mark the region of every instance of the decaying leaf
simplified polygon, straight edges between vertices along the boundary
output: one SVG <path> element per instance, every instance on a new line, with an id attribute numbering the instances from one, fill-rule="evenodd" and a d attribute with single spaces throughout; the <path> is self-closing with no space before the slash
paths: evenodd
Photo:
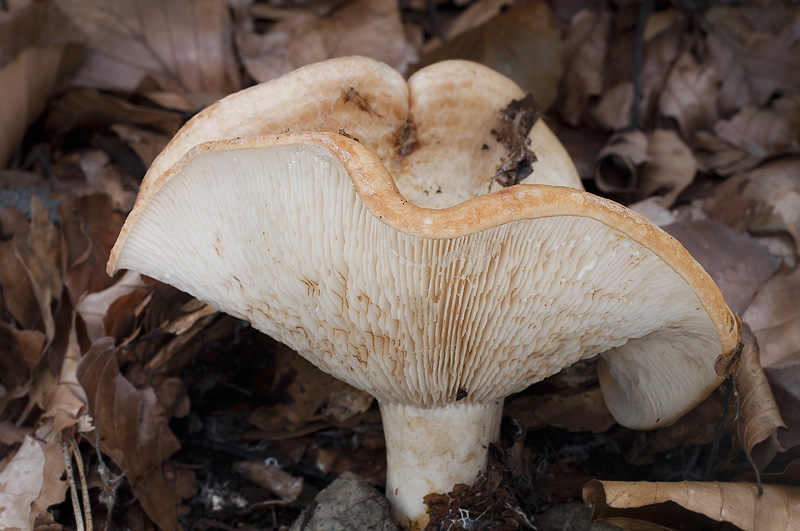
<path id="1" fill-rule="evenodd" d="M 476 28 L 464 32 L 424 55 L 415 69 L 446 59 L 467 59 L 484 64 L 511 78 L 526 92 L 530 92 L 542 108 L 547 108 L 555 101 L 558 85 L 562 72 L 560 33 L 548 4 L 542 0 L 530 0 L 510 7 Z"/>
<path id="2" fill-rule="evenodd" d="M 779 363 L 800 359 L 800 304 L 800 267 L 791 272 L 777 274 L 759 289 L 742 318 L 751 327 L 760 347 L 760 360 L 763 367 L 770 367 Z"/>
<path id="3" fill-rule="evenodd" d="M 754 235 L 763 234 L 788 233 L 794 241 L 796 254 L 800 254 L 800 156 L 795 155 L 769 161 L 751 171 L 738 174 L 728 179 L 715 188 L 705 204 L 704 209 L 709 216 L 722 222 L 738 231 L 747 231 Z M 766 344 L 759 339 L 759 344 L 764 348 Z"/>
<path id="4" fill-rule="evenodd" d="M 769 253 L 767 249 L 753 238 L 745 233 L 740 234 L 718 221 L 708 219 L 704 220 L 682 220 L 662 227 L 679 241 L 706 270 L 720 289 L 729 307 L 736 313 L 741 315 L 748 307 L 756 292 L 777 270 L 780 265 L 780 260 Z"/>
<path id="5" fill-rule="evenodd" d="M 78 367 L 78 380 L 87 393 L 89 410 L 100 436 L 100 450 L 112 458 L 126 475 L 149 517 L 161 528 L 172 529 L 177 526 L 177 511 L 178 497 L 165 485 L 161 466 L 181 445 L 168 426 L 168 419 L 152 388 L 137 389 L 120 373 L 112 341 L 108 338 L 95 342 L 82 359 Z"/>
<path id="6" fill-rule="evenodd" d="M 111 129 L 131 147 L 136 153 L 144 165 L 148 167 L 171 139 L 166 135 L 146 130 L 129 124 L 120 123 L 112 125 Z"/>
<path id="7" fill-rule="evenodd" d="M 800 84 L 800 44 L 795 33 L 798 16 L 797 11 L 777 3 L 771 3 L 767 9 L 756 5 L 740 7 L 715 7 L 705 12 L 703 19 L 708 32 L 709 62 L 716 71 L 721 82 L 720 95 L 720 109 L 727 115 L 747 105 L 761 105 L 776 93 L 797 94 Z"/>
<path id="8" fill-rule="evenodd" d="M 693 56 L 689 49 L 683 51 L 674 64 L 667 79 L 659 100 L 658 108 L 661 115 L 675 119 L 684 138 L 691 138 L 695 131 L 716 122 L 718 117 L 716 105 L 718 78 L 715 70 L 703 67 Z"/>
<path id="9" fill-rule="evenodd" d="M 609 32 L 611 27 L 611 17 L 609 12 L 605 10 L 599 11 L 585 10 L 576 14 L 571 21 L 563 47 L 565 68 L 560 87 L 559 108 L 564 119 L 569 124 L 575 126 L 580 122 L 589 97 L 601 94 L 603 87 L 603 69 Z"/>
<path id="10" fill-rule="evenodd" d="M 778 429 L 786 427 L 782 419 L 759 358 L 759 350 L 755 338 L 746 324 L 741 332 L 744 345 L 739 364 L 734 374 L 734 380 L 736 384 L 741 412 L 736 424 L 739 439 L 748 457 L 756 470 L 760 470 L 774 459 L 779 447 L 778 438 Z"/>
<path id="11" fill-rule="evenodd" d="M 798 147 L 798 142 L 796 135 L 787 119 L 773 109 L 746 107 L 736 114 L 729 120 L 721 120 L 714 125 L 713 129 L 719 138 L 740 149 L 744 150 L 758 159 L 762 159 L 770 155 L 779 154 Z"/>
<path id="12" fill-rule="evenodd" d="M 248 421 L 264 431 L 263 436 L 272 439 L 282 439 L 310 433 L 332 424 L 345 424 L 349 421 L 357 420 L 359 414 L 366 412 L 372 404 L 372 397 L 320 371 L 289 348 L 282 345 L 276 345 L 275 376 L 272 385 L 277 387 L 276 392 L 284 396 L 283 402 L 272 406 L 262 406 L 254 411 Z"/>
<path id="13" fill-rule="evenodd" d="M 640 174 L 640 183 L 637 190 L 641 197 L 646 197 L 657 194 L 664 206 L 672 206 L 681 192 L 691 184 L 697 170 L 697 162 L 690 148 L 686 145 L 675 131 L 667 129 L 655 129 L 649 137 L 647 152 L 647 160 L 642 166 Z"/>
<path id="14" fill-rule="evenodd" d="M 173 0 L 169 2 L 150 0 L 111 3 L 100 0 L 54 0 L 89 39 L 89 52 L 72 82 L 79 86 L 132 92 L 138 89 L 146 77 L 155 80 L 159 89 L 186 95 L 196 99 L 195 104 L 206 104 L 241 87 L 233 53 L 227 4 L 222 0 Z"/>
<path id="15" fill-rule="evenodd" d="M 66 17 L 49 1 L 42 1 L 9 13 L 0 11 L 0 84 L 3 88 L 3 94 L 0 100 L 0 167 L 4 167 L 30 124 L 38 117 L 60 77 L 76 61 L 83 38 Z"/>
<path id="16" fill-rule="evenodd" d="M 504 415 L 514 419 L 525 429 L 529 430 L 552 426 L 575 432 L 589 431 L 593 433 L 603 433 L 612 427 L 616 422 L 608 410 L 603 399 L 602 390 L 598 387 L 578 392 L 526 396 L 517 396 L 509 399 L 504 408 Z"/>
<path id="17" fill-rule="evenodd" d="M 41 444 L 31 437 L 27 437 L 16 453 L 0 472 L 0 525 L 0 529 L 29 529 L 33 522 L 31 504 L 38 498 L 44 484 L 46 459 Z"/>
<path id="18" fill-rule="evenodd" d="M 236 30 L 236 41 L 246 69 L 253 78 L 261 82 L 273 79 L 307 64 L 335 57 L 350 55 L 368 55 L 403 71 L 416 59 L 407 42 L 397 3 L 392 0 L 354 0 L 336 6 L 323 16 L 307 9 L 293 11 L 281 21 L 272 26 L 267 33 L 258 34 L 251 25 L 243 24 Z"/>
<path id="19" fill-rule="evenodd" d="M 630 529 L 697 529 L 720 530 L 725 529 L 724 524 L 732 524 L 745 531 L 765 531 L 794 529 L 800 526 L 800 486 L 764 485 L 763 494 L 759 494 L 758 487 L 755 483 L 684 482 L 664 483 L 603 481 L 593 480 L 584 487 L 583 498 L 586 503 L 594 503 L 592 519 Z M 650 523 L 660 527 L 646 526 Z"/>

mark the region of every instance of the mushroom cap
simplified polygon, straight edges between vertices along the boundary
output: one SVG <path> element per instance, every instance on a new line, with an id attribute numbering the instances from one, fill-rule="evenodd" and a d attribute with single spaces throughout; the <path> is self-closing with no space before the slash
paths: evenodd
<path id="1" fill-rule="evenodd" d="M 422 208 L 403 197 L 382 157 L 353 139 L 333 133 L 309 132 L 210 142 L 198 145 L 165 172 L 151 175 L 122 231 L 109 259 L 109 271 L 132 269 L 171 284 L 279 339 L 326 371 L 387 403 L 432 408 L 456 402 L 487 403 L 522 389 L 583 358 L 603 355 L 601 378 L 609 408 L 620 423 L 633 427 L 651 427 L 672 421 L 707 396 L 719 382 L 738 344 L 738 323 L 710 277 L 677 241 L 640 215 L 613 202 L 572 188 L 522 184 L 472 198 L 443 209 Z"/>
<path id="2" fill-rule="evenodd" d="M 335 132 L 343 130 L 376 153 L 394 176 L 397 186 L 408 200 L 420 206 L 442 208 L 503 187 L 491 177 L 508 154 L 492 132 L 502 127 L 500 112 L 514 100 L 523 98 L 525 94 L 513 81 L 486 67 L 469 61 L 453 60 L 434 64 L 417 72 L 406 82 L 396 70 L 374 59 L 356 56 L 333 59 L 305 66 L 282 77 L 235 93 L 213 104 L 196 115 L 181 129 L 150 167 L 140 189 L 140 194 L 146 194 L 152 184 L 193 147 L 204 142 L 290 132 L 324 131 Z M 523 182 L 583 188 L 578 173 L 565 149 L 542 120 L 538 120 L 529 133 L 532 151 L 547 154 L 538 161 L 533 172 Z"/>

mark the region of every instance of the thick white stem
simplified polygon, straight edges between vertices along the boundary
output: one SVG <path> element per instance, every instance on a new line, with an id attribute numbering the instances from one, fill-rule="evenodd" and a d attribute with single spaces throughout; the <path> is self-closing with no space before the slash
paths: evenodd
<path id="1" fill-rule="evenodd" d="M 486 465 L 489 444 L 498 440 L 503 403 L 502 398 L 489 404 L 474 404 L 456 403 L 443 407 L 428 409 L 389 404 L 380 404 L 387 449 L 387 475 L 386 494 L 392 506 L 394 518 L 403 528 L 412 530 L 423 529 L 428 520 L 423 499 L 425 495 L 436 492 L 443 493 L 449 492 L 455 484 L 462 483 L 471 485 Z"/>

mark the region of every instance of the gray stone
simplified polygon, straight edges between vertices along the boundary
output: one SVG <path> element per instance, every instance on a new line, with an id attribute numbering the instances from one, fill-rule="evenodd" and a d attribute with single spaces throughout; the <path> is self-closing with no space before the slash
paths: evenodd
<path id="1" fill-rule="evenodd" d="M 321 492 L 316 497 L 291 527 L 289 531 L 398 531 L 397 526 L 392 522 L 388 500 L 366 481 L 356 475 L 345 471 L 337 479 Z"/>

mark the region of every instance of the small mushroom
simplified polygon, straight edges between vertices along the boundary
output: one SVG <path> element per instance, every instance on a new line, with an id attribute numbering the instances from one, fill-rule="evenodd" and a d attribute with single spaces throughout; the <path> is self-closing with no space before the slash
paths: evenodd
<path id="1" fill-rule="evenodd" d="M 441 63 L 420 71 L 406 83 L 387 66 L 361 57 L 320 63 L 222 100 L 193 119 L 154 163 L 109 259 L 108 272 L 131 269 L 173 285 L 281 340 L 323 370 L 375 396 L 380 404 L 387 444 L 387 494 L 399 524 L 421 530 L 427 521 L 423 496 L 450 490 L 455 483 L 471 483 L 486 465 L 488 445 L 497 440 L 504 398 L 582 359 L 601 355 L 600 377 L 608 407 L 620 424 L 641 429 L 669 424 L 705 398 L 726 374 L 739 342 L 739 325 L 711 278 L 678 242 L 639 214 L 573 187 L 523 184 L 484 193 L 507 151 L 491 132 L 503 121 L 502 110 L 524 95 L 512 82 L 485 68 L 462 61 Z M 528 135 L 537 159 L 526 181 L 580 183 L 564 149 L 540 121 Z M 413 127 L 415 147 L 409 150 L 407 128 Z M 341 127 L 361 141 L 336 133 Z"/>

